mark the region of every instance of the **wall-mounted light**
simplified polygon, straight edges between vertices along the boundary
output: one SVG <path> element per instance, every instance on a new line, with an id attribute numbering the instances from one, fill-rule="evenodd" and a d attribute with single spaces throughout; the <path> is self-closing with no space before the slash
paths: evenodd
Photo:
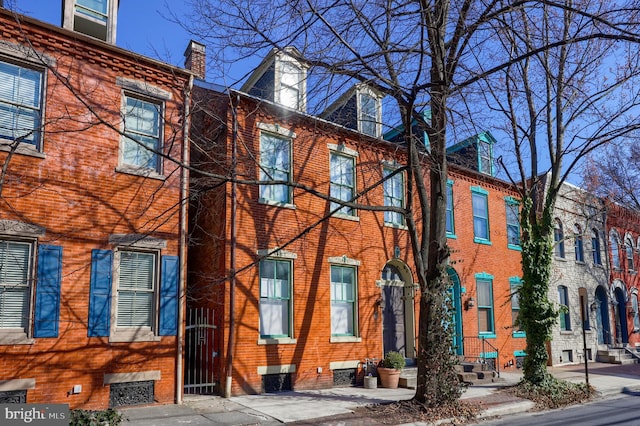
<path id="1" fill-rule="evenodd" d="M 379 317 L 379 310 L 381 306 L 382 300 L 380 299 L 378 299 L 374 304 L 373 318 L 377 321 Z"/>
<path id="2" fill-rule="evenodd" d="M 590 306 L 590 310 L 593 312 L 597 311 L 597 310 L 599 306 L 600 305 L 596 302 L 593 302 Z"/>
<path id="3" fill-rule="evenodd" d="M 467 310 L 474 307 L 475 305 L 475 300 L 473 297 L 469 297 L 466 301 L 465 305 Z"/>

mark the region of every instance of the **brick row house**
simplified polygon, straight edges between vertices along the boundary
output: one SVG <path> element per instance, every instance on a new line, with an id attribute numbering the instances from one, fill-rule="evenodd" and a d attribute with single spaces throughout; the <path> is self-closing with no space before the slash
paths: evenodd
<path id="1" fill-rule="evenodd" d="M 367 359 L 379 359 L 389 350 L 401 351 L 410 362 L 415 359 L 419 291 L 414 275 L 408 232 L 401 214 L 384 210 L 384 206 L 406 206 L 406 183 L 401 168 L 405 160 L 402 144 L 382 139 L 381 95 L 361 84 L 346 92 L 319 117 L 306 113 L 306 67 L 283 51 L 269 54 L 239 91 L 226 90 L 198 80 L 193 100 L 201 111 L 192 130 L 192 166 L 204 173 L 192 176 L 191 237 L 193 242 L 189 254 L 189 306 L 214 309 L 217 328 L 214 369 L 216 380 L 228 394 L 258 393 L 283 389 L 323 388 L 357 382 Z M 518 214 L 518 203 L 514 189 L 493 176 L 492 139 L 481 134 L 451 148 L 452 159 L 457 151 L 460 165 L 452 165 L 449 184 L 448 229 L 449 242 L 454 252 L 450 271 L 455 312 L 451 326 L 455 331 L 455 351 L 506 368 L 514 368 L 524 355 L 525 335 L 512 326 L 518 311 L 517 298 L 511 299 L 521 279 Z M 345 201 L 353 199 L 374 209 L 359 209 L 334 203 L 321 194 Z M 389 177 L 382 185 L 375 185 L 384 177 Z M 474 158 L 469 165 L 461 159 Z"/>
<path id="2" fill-rule="evenodd" d="M 638 273 L 640 262 L 640 216 L 637 212 L 612 202 L 607 202 L 607 224 L 609 263 L 609 286 L 606 291 L 602 292 L 597 299 L 598 309 L 603 315 L 602 328 L 603 332 L 598 336 L 599 343 L 619 348 L 627 347 L 638 352 L 640 345 L 640 322 L 638 302 L 640 287 L 640 279 Z"/>
<path id="3" fill-rule="evenodd" d="M 180 399 L 182 384 L 178 294 L 184 283 L 180 265 L 184 255 L 186 173 L 179 165 L 187 161 L 184 108 L 192 73 L 115 47 L 117 1 L 64 0 L 62 29 L 0 8 L 0 161 L 3 165 L 0 204 L 0 402 L 67 403 L 72 408 L 98 409 L 134 403 L 173 403 Z"/>

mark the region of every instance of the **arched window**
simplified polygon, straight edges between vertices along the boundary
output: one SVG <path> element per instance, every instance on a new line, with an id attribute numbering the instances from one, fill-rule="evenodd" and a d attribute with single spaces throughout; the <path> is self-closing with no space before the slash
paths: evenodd
<path id="1" fill-rule="evenodd" d="M 562 331 L 567 331 L 571 330 L 571 324 L 569 307 L 569 303 L 568 288 L 563 285 L 558 286 L 559 304 L 561 305 L 560 318 L 560 327 Z"/>
<path id="2" fill-rule="evenodd" d="M 556 257 L 563 258 L 565 257 L 564 240 L 564 236 L 562 224 L 559 219 L 555 219 L 554 232 L 554 236 L 555 246 L 554 251 Z"/>
<path id="3" fill-rule="evenodd" d="M 575 260 L 578 262 L 584 262 L 584 247 L 581 227 L 575 223 L 573 233 L 574 231 L 574 244 Z"/>
<path id="4" fill-rule="evenodd" d="M 634 331 L 636 331 L 640 330 L 640 313 L 638 312 L 639 308 L 638 299 L 638 294 L 634 292 L 631 296 L 632 308 Z"/>
<path id="5" fill-rule="evenodd" d="M 602 263 L 601 258 L 600 247 L 599 234 L 597 229 L 592 229 L 591 234 L 591 246 L 592 250 L 593 262 L 596 265 L 601 265 Z"/>
<path id="6" fill-rule="evenodd" d="M 609 240 L 611 248 L 611 261 L 614 268 L 620 269 L 620 251 L 619 240 L 616 232 L 612 230 L 609 236 Z"/>
<path id="7" fill-rule="evenodd" d="M 634 270 L 634 254 L 633 241 L 629 235 L 625 239 L 625 250 L 626 256 L 627 268 L 630 272 Z"/>

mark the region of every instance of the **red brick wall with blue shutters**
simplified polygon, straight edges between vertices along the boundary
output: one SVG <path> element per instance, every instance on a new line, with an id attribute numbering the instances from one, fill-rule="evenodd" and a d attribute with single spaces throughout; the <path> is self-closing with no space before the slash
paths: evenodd
<path id="1" fill-rule="evenodd" d="M 160 275 L 155 278 L 152 325 L 155 337 L 141 342 L 111 341 L 108 333 L 89 332 L 91 295 L 92 251 L 98 249 L 113 252 L 119 247 L 109 238 L 114 235 L 145 235 L 167 243 L 157 250 L 157 275 L 162 273 L 161 259 L 178 256 L 180 171 L 172 161 L 164 160 L 159 178 L 121 172 L 119 164 L 122 93 L 136 92 L 135 82 L 143 82 L 138 89 L 151 88 L 144 99 L 154 99 L 153 90 L 159 96 L 166 118 L 161 127 L 164 153 L 179 159 L 182 154 L 182 128 L 179 119 L 187 77 L 185 73 L 131 53 L 45 26 L 26 18 L 19 23 L 7 10 L 0 9 L 1 41 L 22 46 L 26 39 L 55 66 L 50 70 L 6 49 L 1 51 L 0 60 L 41 71 L 44 78 L 44 129 L 40 152 L 30 154 L 20 150 L 12 156 L 2 191 L 3 202 L 0 208 L 1 240 L 30 243 L 30 274 L 36 279 L 29 294 L 30 314 L 26 324 L 27 336 L 17 344 L 7 344 L 10 340 L 0 327 L 0 381 L 6 381 L 3 386 L 27 388 L 27 403 L 69 403 L 71 408 L 104 409 L 109 405 L 109 375 L 121 373 L 147 373 L 155 379 L 155 399 L 159 404 L 175 402 L 176 336 L 170 320 L 163 320 L 164 332 L 160 333 L 158 319 L 164 309 L 176 309 L 166 297 L 160 302 Z M 54 74 L 54 70 L 71 84 L 86 106 Z M 80 393 L 72 394 L 73 385 L 83 385 Z M 104 124 L 89 112 L 89 107 L 104 120 Z M 7 153 L 0 151 L 0 162 L 6 161 Z M 27 386 L 16 379 L 33 379 Z M 165 296 L 175 289 L 171 283 Z"/>
<path id="2" fill-rule="evenodd" d="M 238 185 L 236 268 L 240 271 L 236 277 L 235 318 L 236 326 L 232 394 L 260 393 L 263 374 L 291 371 L 294 389 L 328 388 L 333 385 L 332 368 L 346 368 L 356 362 L 383 355 L 381 289 L 376 284 L 386 263 L 396 257 L 414 271 L 408 233 L 404 228 L 385 226 L 383 212 L 357 211 L 357 221 L 339 216 L 321 221 L 329 212 L 329 203 L 302 189 L 293 189 L 290 206 L 261 204 L 259 188 L 255 185 Z M 474 273 L 485 272 L 493 275 L 494 314 L 496 338 L 490 340 L 500 349 L 500 365 L 514 358 L 515 351 L 524 349 L 524 339 L 512 337 L 510 303 L 504 303 L 509 294 L 509 277 L 521 276 L 519 250 L 507 250 L 507 237 L 505 196 L 517 196 L 505 184 L 489 177 L 465 173 L 457 168 L 449 176 L 454 182 L 456 239 L 450 239 L 456 269 L 464 286 L 463 302 L 476 295 Z M 258 102 L 241 99 L 238 111 L 238 174 L 248 179 L 258 179 L 259 169 L 254 159 L 259 158 L 261 132 L 266 128 L 291 135 L 291 175 L 294 182 L 328 193 L 330 186 L 330 151 L 335 150 L 344 155 L 356 155 L 356 192 L 361 192 L 382 177 L 383 165 L 405 161 L 402 151 L 396 146 Z M 231 206 L 222 202 L 231 192 L 228 184 L 223 195 L 203 197 L 192 209 L 203 214 L 198 219 L 200 245 L 190 251 L 190 282 L 196 306 L 211 306 L 221 313 L 220 326 L 219 376 L 223 387 L 224 382 L 230 318 L 229 305 L 229 283 L 223 280 L 230 267 L 230 234 Z M 284 256 L 272 258 L 288 260 L 292 266 L 289 339 L 269 340 L 260 336 L 260 288 L 259 254 L 286 244 Z M 357 262 L 357 293 L 354 337 L 331 336 L 331 263 L 343 264 L 341 259 Z M 488 198 L 491 246 L 473 243 L 473 218 L 471 212 L 471 186 L 481 186 L 489 192 Z M 478 336 L 476 307 L 463 311 L 463 335 Z M 383 187 L 379 186 L 361 196 L 361 203 L 380 206 L 383 202 Z M 233 128 L 226 96 L 218 97 L 212 93 L 210 101 L 220 111 L 225 111 L 228 129 Z M 216 146 L 223 146 L 228 158 L 233 134 L 220 135 Z M 414 321 L 418 318 L 419 291 L 416 291 Z M 408 326 L 417 334 L 416 321 Z"/>

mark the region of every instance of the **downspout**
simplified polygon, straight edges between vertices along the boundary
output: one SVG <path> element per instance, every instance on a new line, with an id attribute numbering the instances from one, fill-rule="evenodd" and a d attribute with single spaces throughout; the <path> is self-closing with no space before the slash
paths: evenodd
<path id="1" fill-rule="evenodd" d="M 237 104 L 232 106 L 231 110 L 232 114 L 232 152 L 231 175 L 231 215 L 230 220 L 231 224 L 230 231 L 230 266 L 229 270 L 230 282 L 230 292 L 229 313 L 230 317 L 229 326 L 229 338 L 227 348 L 227 358 L 226 377 L 224 395 L 227 398 L 231 397 L 232 376 L 233 368 L 233 357 L 235 342 L 235 293 L 236 279 L 235 275 L 236 269 L 236 222 L 237 198 L 236 193 L 237 189 L 236 178 L 237 152 L 237 136 L 238 130 L 237 109 L 240 99 L 239 94 L 237 97 Z"/>
<path id="2" fill-rule="evenodd" d="M 190 110 L 191 94 L 193 87 L 194 76 L 190 74 L 188 85 L 184 94 L 182 162 L 180 192 L 179 247 L 180 269 L 180 278 L 178 294 L 178 320 L 176 349 L 177 353 L 176 366 L 175 390 L 176 394 L 176 404 L 182 404 L 183 400 L 183 381 L 184 321 L 186 305 L 185 301 L 186 289 L 187 249 L 187 220 L 188 186 L 189 172 L 187 168 L 189 161 L 189 144 Z"/>

